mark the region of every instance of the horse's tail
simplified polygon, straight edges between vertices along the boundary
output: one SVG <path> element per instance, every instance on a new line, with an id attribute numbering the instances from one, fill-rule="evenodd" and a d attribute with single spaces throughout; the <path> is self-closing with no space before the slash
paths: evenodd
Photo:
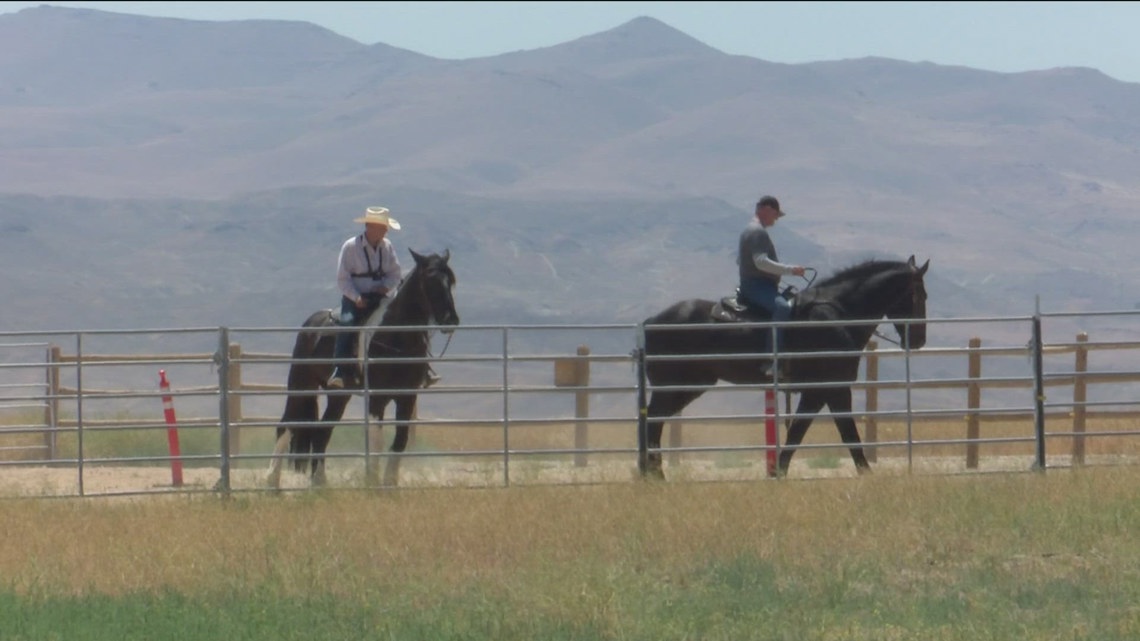
<path id="1" fill-rule="evenodd" d="M 332 324 L 331 311 L 322 310 L 312 314 L 303 324 L 295 339 L 287 381 L 288 392 L 285 409 L 276 431 L 277 439 L 287 430 L 287 423 L 309 423 L 310 425 L 290 430 L 289 454 L 309 454 L 310 445 L 305 437 L 311 429 L 311 423 L 318 421 L 318 397 L 311 394 L 295 394 L 291 392 L 313 392 L 323 385 L 317 372 L 321 367 L 303 361 L 313 356 L 322 335 L 317 329 Z M 296 471 L 302 472 L 308 461 L 297 457 L 293 462 Z"/>
<path id="2" fill-rule="evenodd" d="M 311 395 L 289 394 L 286 400 L 286 406 L 281 419 L 276 430 L 276 436 L 278 440 L 288 428 L 288 423 L 308 423 L 308 425 L 290 429 L 289 451 L 290 455 L 306 454 L 310 453 L 311 446 L 310 441 L 311 424 L 318 419 L 318 405 L 317 396 Z M 293 468 L 300 473 L 304 471 L 309 460 L 301 458 L 293 458 Z"/>

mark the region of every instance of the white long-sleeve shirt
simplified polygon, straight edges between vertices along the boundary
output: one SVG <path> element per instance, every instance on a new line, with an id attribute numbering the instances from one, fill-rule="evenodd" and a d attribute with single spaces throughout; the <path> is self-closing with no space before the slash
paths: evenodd
<path id="1" fill-rule="evenodd" d="M 393 245 L 385 236 L 375 249 L 365 241 L 363 234 L 359 234 L 344 241 L 339 254 L 336 280 L 338 288 L 344 297 L 355 300 L 363 294 L 376 292 L 383 287 L 393 292 L 402 279 L 402 271 Z M 379 278 L 374 278 L 372 272 L 376 272 Z"/>
<path id="2" fill-rule="evenodd" d="M 766 254 L 759 252 L 753 255 L 753 259 L 756 266 L 759 270 L 770 274 L 783 276 L 792 274 L 795 266 L 788 264 L 778 262 L 773 260 Z"/>

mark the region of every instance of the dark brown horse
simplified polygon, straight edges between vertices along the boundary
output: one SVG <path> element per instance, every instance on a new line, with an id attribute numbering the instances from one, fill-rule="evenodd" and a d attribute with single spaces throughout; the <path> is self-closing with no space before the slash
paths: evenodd
<path id="1" fill-rule="evenodd" d="M 721 380 L 735 384 L 771 383 L 764 366 L 771 361 L 771 351 L 765 348 L 771 327 L 742 326 L 725 317 L 723 306 L 706 299 L 683 300 L 644 321 L 645 376 L 652 388 L 645 411 L 645 430 L 639 429 L 639 468 L 643 476 L 663 477 L 660 447 L 663 420 L 676 415 L 707 390 L 703 389 L 669 389 L 669 386 L 707 388 Z M 847 445 L 859 473 L 870 471 L 853 417 L 851 385 L 857 378 L 861 353 L 876 330 L 876 323 L 863 322 L 850 324 L 792 325 L 785 327 L 779 353 L 789 356 L 776 371 L 780 381 L 792 383 L 835 383 L 831 385 L 804 388 L 779 459 L 778 474 L 785 474 L 795 451 L 819 410 L 829 407 L 843 442 Z M 792 321 L 861 321 L 894 320 L 903 348 L 917 349 L 926 344 L 926 294 L 924 279 L 930 260 L 918 267 L 913 255 L 908 261 L 866 261 L 841 271 L 795 295 Z M 710 355 L 708 359 L 672 360 L 659 358 L 671 355 Z M 842 352 L 846 354 L 798 358 L 797 352 Z M 744 355 L 758 353 L 755 358 L 716 358 L 718 354 Z M 704 328 L 671 328 L 661 326 L 704 324 Z M 756 322 L 755 317 L 741 316 L 735 320 Z"/>
<path id="2" fill-rule="evenodd" d="M 415 415 L 417 392 L 423 385 L 428 367 L 427 361 L 392 362 L 388 359 L 426 358 L 429 354 L 429 325 L 438 325 L 447 332 L 460 323 L 453 296 L 456 278 L 449 264 L 450 253 L 422 255 L 410 250 L 415 262 L 414 268 L 405 278 L 367 342 L 368 362 L 361 391 L 368 395 L 368 413 L 382 422 L 388 402 L 395 402 L 396 432 L 390 451 L 401 454 L 408 443 L 408 423 Z M 286 406 L 277 431 L 277 439 L 268 479 L 270 487 L 278 488 L 282 455 L 287 448 L 298 472 L 309 472 L 313 485 L 325 484 L 325 454 L 334 427 L 341 419 L 354 390 L 326 391 L 326 407 L 318 422 L 318 399 L 334 367 L 333 358 L 335 333 L 320 330 L 338 326 L 332 310 L 322 310 L 311 314 L 296 337 L 288 378 Z"/>

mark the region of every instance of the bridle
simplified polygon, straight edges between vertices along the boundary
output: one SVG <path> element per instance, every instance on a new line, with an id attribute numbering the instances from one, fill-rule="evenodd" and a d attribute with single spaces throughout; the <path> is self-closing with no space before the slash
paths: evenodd
<path id="1" fill-rule="evenodd" d="M 907 292 L 911 297 L 911 310 L 916 309 L 920 303 L 919 298 L 920 295 L 918 286 L 922 278 L 922 270 L 915 267 L 910 267 L 910 278 Z M 901 335 L 899 338 L 891 337 L 881 332 L 876 325 L 873 335 L 899 347 L 902 347 Z"/>
<path id="2" fill-rule="evenodd" d="M 426 309 L 430 310 L 430 319 L 438 328 L 439 322 L 435 307 L 429 298 L 425 286 L 426 279 L 426 275 L 418 284 L 418 293 L 422 304 Z M 438 357 L 431 353 L 431 336 L 429 335 L 427 339 L 427 355 L 433 358 L 441 358 L 446 352 L 454 335 L 454 331 L 446 331 L 447 337 L 445 344 Z M 428 333 L 439 331 L 438 329 L 432 329 Z"/>
<path id="3" fill-rule="evenodd" d="M 427 294 L 425 284 L 427 277 L 425 272 L 421 277 L 418 273 L 416 280 L 416 295 L 421 306 L 425 309 L 429 310 L 429 319 L 433 324 L 438 325 L 438 316 L 436 313 L 435 308 Z M 431 332 L 440 330 L 431 329 L 423 331 L 426 336 L 426 352 L 429 357 L 436 358 L 431 352 Z M 382 347 L 386 348 L 391 352 L 399 354 L 404 351 L 384 342 L 376 341 L 369 341 L 374 342 Z M 448 336 L 443 349 L 439 355 L 441 358 L 446 351 L 455 332 L 445 332 Z"/>

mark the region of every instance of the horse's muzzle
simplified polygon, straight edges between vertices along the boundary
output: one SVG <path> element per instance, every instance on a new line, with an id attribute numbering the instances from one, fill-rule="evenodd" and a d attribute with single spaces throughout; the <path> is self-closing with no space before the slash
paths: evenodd
<path id="1" fill-rule="evenodd" d="M 459 318 L 458 314 L 452 313 L 443 319 L 437 320 L 437 325 L 442 333 L 449 335 L 451 335 L 459 324 Z"/>

